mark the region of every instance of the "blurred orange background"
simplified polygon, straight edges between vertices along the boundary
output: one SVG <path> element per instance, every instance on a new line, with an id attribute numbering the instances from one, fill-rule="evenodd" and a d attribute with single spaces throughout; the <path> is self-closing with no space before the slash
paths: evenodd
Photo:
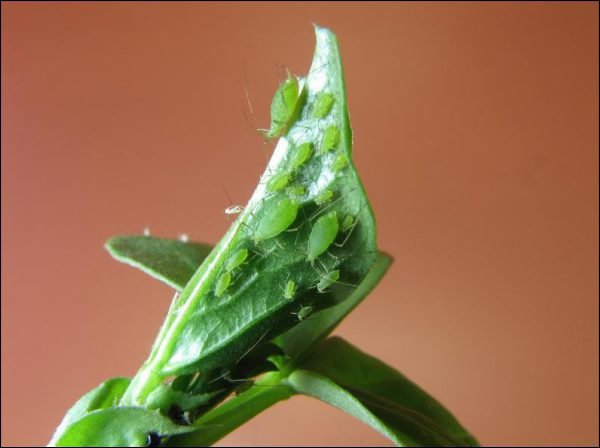
<path id="1" fill-rule="evenodd" d="M 334 4 L 64 3 L 2 3 L 2 445 L 46 444 L 68 407 L 82 394 L 110 376 L 133 375 L 147 354 L 172 296 L 169 288 L 111 259 L 102 246 L 114 234 L 140 233 L 146 225 L 158 236 L 174 237 L 183 232 L 200 241 L 215 243 L 229 226 L 222 210 L 232 203 L 246 203 L 271 152 L 253 128 L 267 125 L 269 104 L 284 66 L 301 75 L 309 69 L 314 43 L 312 21 L 336 31 L 344 58 L 357 165 L 377 215 L 380 247 L 394 255 L 396 262 L 377 290 L 336 332 L 354 344 L 399 369 L 448 406 L 484 445 L 598 444 L 598 3 L 504 4 Z M 310 398 L 294 398 L 269 410 L 222 441 L 230 445 L 390 444 L 363 424 Z M 245 84 L 256 113 L 253 117 L 246 102 Z"/>

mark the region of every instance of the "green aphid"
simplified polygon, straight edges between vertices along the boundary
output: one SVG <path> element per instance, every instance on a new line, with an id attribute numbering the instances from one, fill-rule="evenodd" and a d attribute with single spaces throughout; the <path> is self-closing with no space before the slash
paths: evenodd
<path id="1" fill-rule="evenodd" d="M 260 222 L 254 234 L 254 241 L 259 242 L 272 238 L 278 235 L 287 229 L 296 219 L 299 207 L 299 202 L 287 197 L 267 205 L 264 209 L 264 213 Z"/>
<path id="2" fill-rule="evenodd" d="M 309 238 L 307 261 L 311 262 L 327 250 L 335 240 L 339 230 L 339 225 L 336 211 L 333 211 L 318 218 L 311 230 Z"/>
<path id="3" fill-rule="evenodd" d="M 270 178 L 267 184 L 267 190 L 270 192 L 278 192 L 284 189 L 290 182 L 291 178 L 290 174 L 285 172 L 281 172 L 276 174 Z"/>
<path id="4" fill-rule="evenodd" d="M 335 148 L 339 142 L 339 131 L 338 127 L 334 125 L 330 125 L 325 129 L 324 134 L 322 138 L 320 149 L 320 153 L 323 154 Z"/>
<path id="5" fill-rule="evenodd" d="M 215 296 L 217 297 L 221 297 L 228 288 L 231 282 L 231 274 L 230 272 L 226 272 L 220 276 L 217 281 L 215 288 Z"/>
<path id="6" fill-rule="evenodd" d="M 233 256 L 229 258 L 225 267 L 227 272 L 231 272 L 241 265 L 245 262 L 249 254 L 248 249 L 239 249 Z"/>
<path id="7" fill-rule="evenodd" d="M 333 171 L 337 173 L 348 165 L 348 159 L 345 153 L 338 153 L 335 158 L 331 166 Z"/>
<path id="8" fill-rule="evenodd" d="M 280 85 L 273 98 L 271 105 L 271 122 L 270 129 L 263 131 L 265 138 L 270 139 L 280 136 L 286 131 L 289 125 L 297 116 L 302 106 L 305 96 L 305 92 L 300 90 L 298 79 L 288 73 L 288 78 Z"/>
<path id="9" fill-rule="evenodd" d="M 296 283 L 292 280 L 288 280 L 285 286 L 284 293 L 284 297 L 287 299 L 293 299 L 297 291 L 297 287 Z"/>
<path id="10" fill-rule="evenodd" d="M 340 230 L 344 232 L 348 231 L 354 224 L 355 220 L 354 216 L 353 216 L 349 214 L 344 217 L 344 218 L 342 222 Z"/>
<path id="11" fill-rule="evenodd" d="M 322 276 L 320 280 L 317 284 L 317 291 L 324 294 L 325 290 L 338 281 L 340 274 L 339 270 L 336 270 L 329 272 L 323 276 Z"/>
<path id="12" fill-rule="evenodd" d="M 334 195 L 333 191 L 329 190 L 325 190 L 315 197 L 314 200 L 315 204 L 320 206 L 328 202 L 332 199 Z"/>
<path id="13" fill-rule="evenodd" d="M 312 153 L 313 145 L 311 142 L 307 142 L 300 145 L 296 148 L 292 150 L 292 153 L 290 161 L 290 169 L 295 170 L 302 166 L 310 157 Z"/>
<path id="14" fill-rule="evenodd" d="M 334 96 L 330 93 L 323 93 L 319 94 L 314 103 L 313 109 L 312 110 L 312 114 L 314 118 L 323 118 L 327 116 L 331 110 L 334 103 Z"/>
<path id="15" fill-rule="evenodd" d="M 299 321 L 303 321 L 304 320 L 311 314 L 313 310 L 313 306 L 301 306 L 297 313 L 291 313 L 295 315 L 296 315 Z"/>
<path id="16" fill-rule="evenodd" d="M 301 185 L 295 185 L 297 186 L 292 186 L 290 187 L 286 190 L 288 194 L 289 195 L 295 197 L 300 197 L 305 196 L 306 192 L 305 188 Z"/>

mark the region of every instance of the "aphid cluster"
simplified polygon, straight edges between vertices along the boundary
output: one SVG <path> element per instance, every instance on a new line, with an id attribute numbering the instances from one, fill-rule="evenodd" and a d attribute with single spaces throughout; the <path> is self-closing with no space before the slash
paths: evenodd
<path id="1" fill-rule="evenodd" d="M 288 73 L 288 77 L 278 88 L 271 105 L 271 128 L 262 132 L 266 139 L 281 137 L 286 139 L 288 146 L 286 157 L 281 161 L 276 171 L 265 179 L 265 195 L 256 207 L 245 214 L 258 222 L 251 225 L 244 221 L 243 214 L 241 225 L 247 228 L 253 251 L 262 254 L 266 242 L 273 242 L 270 246 L 275 250 L 284 249 L 278 237 L 287 232 L 297 232 L 293 246 L 286 246 L 285 250 L 302 251 L 302 257 L 315 273 L 311 285 L 306 278 L 289 279 L 281 286 L 285 300 L 293 300 L 298 292 L 314 288 L 320 293 L 325 293 L 341 277 L 336 256 L 330 253 L 329 263 L 319 262 L 320 269 L 313 265 L 326 254 L 342 234 L 347 234 L 340 246 L 344 245 L 356 223 L 356 216 L 336 210 L 335 204 L 343 196 L 336 196 L 334 177 L 348 165 L 348 158 L 343 148 L 339 148 L 341 139 L 340 128 L 335 122 L 337 115 L 332 114 L 336 106 L 335 95 L 325 90 L 311 96 L 305 79 L 296 78 Z M 230 287 L 237 269 L 248 260 L 249 250 L 244 248 L 230 254 L 225 263 L 224 271 L 218 275 L 214 288 L 215 297 L 222 297 Z M 304 306 L 295 314 L 301 321 L 312 312 L 313 306 Z M 237 206 L 226 209 L 227 214 L 240 213 L 244 208 Z M 292 227 L 301 213 L 306 217 L 298 227 Z M 329 176 L 321 179 L 324 172 Z M 331 258 L 336 260 L 332 266 Z"/>

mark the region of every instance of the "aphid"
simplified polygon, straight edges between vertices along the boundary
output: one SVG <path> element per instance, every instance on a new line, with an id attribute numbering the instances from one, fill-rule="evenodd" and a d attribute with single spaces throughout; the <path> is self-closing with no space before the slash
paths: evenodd
<path id="1" fill-rule="evenodd" d="M 304 187 L 300 185 L 296 185 L 296 186 L 289 187 L 286 191 L 287 191 L 288 195 L 293 196 L 300 197 L 305 195 L 306 191 Z"/>
<path id="2" fill-rule="evenodd" d="M 281 172 L 276 174 L 270 178 L 267 184 L 267 190 L 271 192 L 278 192 L 282 190 L 290 183 L 291 177 L 289 173 Z"/>
<path id="3" fill-rule="evenodd" d="M 243 211 L 243 207 L 239 205 L 234 205 L 227 207 L 224 211 L 226 215 L 230 215 L 237 214 L 241 213 Z"/>
<path id="4" fill-rule="evenodd" d="M 337 154 L 331 166 L 333 171 L 337 173 L 338 172 L 347 166 L 348 162 L 348 159 L 345 153 L 340 153 L 338 154 Z"/>
<path id="5" fill-rule="evenodd" d="M 349 214 L 344 217 L 344 218 L 341 225 L 340 230 L 345 233 L 347 231 L 353 226 L 355 218 L 351 215 Z"/>
<path id="6" fill-rule="evenodd" d="M 330 125 L 325 129 L 323 137 L 321 142 L 320 151 L 321 154 L 325 153 L 335 148 L 339 141 L 339 131 L 338 127 L 334 125 Z"/>
<path id="7" fill-rule="evenodd" d="M 287 299 L 293 299 L 295 295 L 297 290 L 297 286 L 295 282 L 292 280 L 288 280 L 285 286 L 284 293 L 284 297 Z"/>
<path id="8" fill-rule="evenodd" d="M 288 73 L 288 77 L 279 87 L 275 94 L 271 104 L 271 125 L 269 130 L 263 130 L 262 132 L 267 139 L 271 139 L 282 135 L 286 130 L 289 124 L 298 113 L 303 101 L 305 94 L 300 88 L 297 78 Z"/>
<path id="9" fill-rule="evenodd" d="M 334 96 L 330 93 L 322 93 L 316 99 L 313 107 L 312 114 L 314 118 L 323 118 L 327 116 L 331 110 L 334 103 Z"/>
<path id="10" fill-rule="evenodd" d="M 322 276 L 320 280 L 317 284 L 317 288 L 318 292 L 322 293 L 333 284 L 337 282 L 340 274 L 339 270 L 334 270 Z"/>
<path id="11" fill-rule="evenodd" d="M 310 306 L 301 306 L 298 312 L 292 313 L 292 314 L 297 316 L 298 320 L 301 321 L 305 320 L 312 312 L 313 311 L 313 307 L 309 305 Z"/>
<path id="12" fill-rule="evenodd" d="M 215 293 L 216 297 L 221 297 L 225 291 L 226 291 L 229 286 L 231 282 L 231 274 L 230 272 L 226 272 L 220 276 L 217 281 L 215 288 Z"/>
<path id="13" fill-rule="evenodd" d="M 148 432 L 146 436 L 146 447 L 159 447 L 162 440 L 162 438 L 158 433 L 154 432 Z"/>
<path id="14" fill-rule="evenodd" d="M 311 142 L 307 142 L 300 145 L 292 151 L 292 155 L 290 161 L 290 166 L 292 170 L 295 170 L 302 166 L 310 157 L 312 153 L 313 145 Z"/>
<path id="15" fill-rule="evenodd" d="M 254 233 L 254 240 L 258 242 L 272 238 L 278 235 L 287 229 L 296 219 L 299 207 L 299 202 L 286 197 L 266 206 L 264 214 L 257 228 Z"/>
<path id="16" fill-rule="evenodd" d="M 329 190 L 325 190 L 314 198 L 314 200 L 315 204 L 320 206 L 329 201 L 330 201 L 334 194 L 333 191 Z"/>
<path id="17" fill-rule="evenodd" d="M 230 257 L 226 264 L 225 268 L 227 272 L 231 272 L 245 262 L 249 254 L 248 249 L 239 249 L 232 257 Z"/>
<path id="18" fill-rule="evenodd" d="M 309 238 L 307 261 L 311 262 L 327 250 L 335 240 L 339 230 L 339 225 L 336 211 L 333 211 L 318 218 L 313 226 Z"/>

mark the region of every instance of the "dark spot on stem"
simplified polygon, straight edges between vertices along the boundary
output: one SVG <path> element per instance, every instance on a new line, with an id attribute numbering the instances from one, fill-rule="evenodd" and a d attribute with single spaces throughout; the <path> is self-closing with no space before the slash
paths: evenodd
<path id="1" fill-rule="evenodd" d="M 160 446 L 162 439 L 162 438 L 158 433 L 154 432 L 150 432 L 147 434 L 146 441 L 146 446 L 149 447 L 156 447 Z"/>

